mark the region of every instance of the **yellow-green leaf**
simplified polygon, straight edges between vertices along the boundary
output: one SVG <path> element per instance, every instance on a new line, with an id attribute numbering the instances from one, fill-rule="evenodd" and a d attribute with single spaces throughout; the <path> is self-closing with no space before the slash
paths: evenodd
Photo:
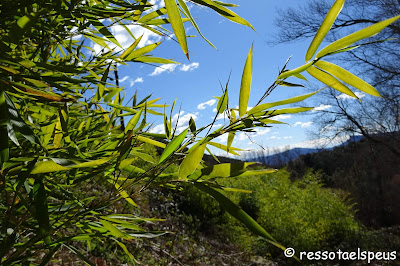
<path id="1" fill-rule="evenodd" d="M 125 128 L 125 133 L 127 133 L 132 130 L 134 129 L 138 122 L 141 116 L 142 110 L 141 110 L 137 112 L 130 120 L 127 124 Z"/>
<path id="2" fill-rule="evenodd" d="M 315 63 L 315 66 L 327 72 L 341 80 L 351 86 L 371 95 L 381 97 L 381 96 L 377 90 L 372 86 L 366 82 L 355 75 L 344 69 L 332 63 L 320 60 L 319 61 Z"/>
<path id="3" fill-rule="evenodd" d="M 300 73 L 306 70 L 313 65 L 313 63 L 312 61 L 307 63 L 306 64 L 296 68 L 292 70 L 285 71 L 282 73 L 277 77 L 277 81 L 285 79 L 291 76 L 295 76 Z"/>
<path id="4" fill-rule="evenodd" d="M 157 46 L 161 44 L 161 42 L 158 42 L 151 44 L 135 50 L 133 51 L 128 55 L 126 55 L 125 60 L 128 61 L 132 60 L 138 57 L 140 57 L 150 52 L 156 48 Z"/>
<path id="5" fill-rule="evenodd" d="M 261 104 L 252 108 L 252 109 L 248 111 L 248 114 L 249 116 L 253 114 L 257 113 L 261 111 L 266 110 L 273 107 L 283 105 L 295 103 L 302 101 L 316 94 L 318 91 L 311 93 L 299 96 L 298 96 L 284 100 L 270 103 L 267 103 Z"/>
<path id="6" fill-rule="evenodd" d="M 229 146 L 226 146 L 222 144 L 214 142 L 208 142 L 208 144 L 209 144 L 220 149 L 230 153 L 234 155 L 240 156 L 241 155 L 234 151 L 242 151 L 242 149 L 237 148 Z"/>
<path id="7" fill-rule="evenodd" d="M 160 164 L 165 161 L 168 157 L 176 151 L 184 140 L 188 132 L 189 128 L 188 128 L 185 130 L 180 134 L 171 140 L 165 148 L 159 159 L 159 164 Z"/>
<path id="8" fill-rule="evenodd" d="M 179 168 L 179 178 L 183 179 L 194 172 L 201 161 L 205 152 L 206 144 L 202 144 L 190 151 L 189 152 L 184 159 L 181 164 Z"/>
<path id="9" fill-rule="evenodd" d="M 136 48 L 143 36 L 144 35 L 142 35 L 133 42 L 121 55 L 121 59 L 125 59 L 129 54 L 133 52 L 134 49 Z"/>
<path id="10" fill-rule="evenodd" d="M 388 19 L 374 24 L 358 31 L 344 37 L 332 43 L 325 47 L 320 51 L 318 52 L 317 57 L 319 58 L 323 56 L 336 51 L 347 47 L 355 43 L 360 40 L 370 37 L 378 33 L 386 27 L 400 18 L 400 15 L 393 17 Z"/>
<path id="11" fill-rule="evenodd" d="M 341 82 L 331 75 L 315 67 L 311 67 L 307 69 L 308 73 L 315 78 L 328 86 L 333 88 L 352 97 L 357 98 L 355 94 L 345 85 L 341 83 Z"/>
<path id="12" fill-rule="evenodd" d="M 120 237 L 125 238 L 127 235 L 121 231 L 111 223 L 105 220 L 101 219 L 100 220 L 101 224 L 115 237 Z"/>
<path id="13" fill-rule="evenodd" d="M 216 107 L 217 111 L 218 115 L 219 114 L 223 113 L 226 108 L 227 108 L 228 104 L 228 94 L 226 89 L 221 97 L 219 97 L 219 100 Z"/>
<path id="14" fill-rule="evenodd" d="M 244 68 L 241 81 L 240 95 L 239 98 L 239 117 L 241 117 L 246 114 L 247 110 L 248 102 L 250 94 L 252 77 L 252 69 L 253 45 L 252 45 L 248 54 Z"/>
<path id="15" fill-rule="evenodd" d="M 341 11 L 343 7 L 345 0 L 336 0 L 327 14 L 324 20 L 319 28 L 310 45 L 307 51 L 305 58 L 306 61 L 309 61 L 312 57 L 331 28 L 334 22 Z"/>
<path id="16" fill-rule="evenodd" d="M 156 141 L 152 139 L 147 138 L 142 136 L 138 136 L 136 137 L 138 141 L 144 142 L 149 144 L 155 146 L 162 148 L 164 148 L 167 146 L 164 143 Z"/>
<path id="17" fill-rule="evenodd" d="M 165 5 L 172 28 L 181 47 L 183 51 L 189 60 L 188 48 L 187 45 L 186 35 L 180 12 L 175 0 L 164 0 Z"/>

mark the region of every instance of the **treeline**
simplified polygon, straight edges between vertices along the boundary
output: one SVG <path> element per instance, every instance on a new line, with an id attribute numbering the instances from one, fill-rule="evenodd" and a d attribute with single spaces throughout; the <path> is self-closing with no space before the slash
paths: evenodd
<path id="1" fill-rule="evenodd" d="M 322 170 L 322 176 L 325 187 L 336 188 L 349 192 L 357 210 L 356 216 L 364 225 L 376 228 L 392 226 L 400 224 L 400 195 L 398 192 L 400 189 L 400 158 L 393 153 L 389 147 L 400 148 L 399 139 L 385 136 L 375 138 L 380 141 L 372 141 L 367 139 L 363 139 L 359 142 L 354 142 L 347 145 L 315 153 L 303 155 L 288 163 L 287 168 L 290 171 L 292 180 L 298 179 L 302 178 L 308 169 Z"/>

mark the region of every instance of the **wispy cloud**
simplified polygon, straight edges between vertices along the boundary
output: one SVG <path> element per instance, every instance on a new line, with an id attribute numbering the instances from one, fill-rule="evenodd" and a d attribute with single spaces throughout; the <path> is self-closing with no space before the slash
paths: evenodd
<path id="1" fill-rule="evenodd" d="M 144 81 L 142 77 L 139 77 L 134 80 L 131 80 L 130 83 L 131 88 L 135 83 L 143 83 Z"/>
<path id="2" fill-rule="evenodd" d="M 344 93 L 340 94 L 341 95 L 337 96 L 337 99 L 357 99 L 346 94 L 342 94 Z M 366 96 L 366 94 L 362 92 L 355 92 L 355 95 L 360 99 Z"/>
<path id="3" fill-rule="evenodd" d="M 142 77 L 138 77 L 135 79 L 132 78 L 128 76 L 124 76 L 120 81 L 121 83 L 128 82 L 129 82 L 129 83 L 131 87 L 136 83 L 143 83 L 144 81 Z"/>
<path id="4" fill-rule="evenodd" d="M 198 62 L 194 62 L 190 64 L 187 64 L 189 65 L 183 64 L 180 68 L 180 70 L 185 72 L 189 71 L 193 71 L 195 69 L 199 67 L 199 63 Z"/>
<path id="5" fill-rule="evenodd" d="M 283 115 L 278 115 L 273 117 L 274 120 L 284 120 L 289 119 L 293 116 L 289 115 L 281 114 Z"/>
<path id="6" fill-rule="evenodd" d="M 321 111 L 329 109 L 333 106 L 332 105 L 328 105 L 322 104 L 320 106 L 316 107 L 313 109 L 312 108 L 312 112 Z"/>
<path id="7" fill-rule="evenodd" d="M 293 125 L 296 126 L 301 126 L 302 128 L 306 128 L 311 126 L 313 122 L 297 122 Z"/>
<path id="8" fill-rule="evenodd" d="M 154 69 L 154 71 L 149 75 L 151 76 L 155 76 L 159 75 L 164 72 L 166 71 L 173 72 L 177 66 L 176 64 L 165 64 L 163 65 L 162 65 Z"/>
<path id="9" fill-rule="evenodd" d="M 215 104 L 216 102 L 216 100 L 215 99 L 211 99 L 211 100 L 201 103 L 197 106 L 197 109 L 202 110 L 206 109 L 207 106 L 211 106 Z"/>

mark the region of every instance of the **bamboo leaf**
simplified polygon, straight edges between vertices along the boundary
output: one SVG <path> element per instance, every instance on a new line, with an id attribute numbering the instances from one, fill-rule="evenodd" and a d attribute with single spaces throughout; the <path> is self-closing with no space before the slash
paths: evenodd
<path id="1" fill-rule="evenodd" d="M 262 227 L 251 217 L 248 214 L 235 204 L 232 201 L 216 190 L 204 184 L 199 182 L 195 182 L 194 185 L 197 188 L 210 195 L 216 199 L 221 206 L 231 215 L 242 223 L 251 231 L 257 235 L 269 240 L 270 243 L 276 243 L 275 239 Z M 279 249 L 283 247 L 279 245 Z"/>
<path id="2" fill-rule="evenodd" d="M 189 152 L 184 159 L 181 164 L 179 168 L 179 178 L 183 179 L 194 172 L 201 161 L 205 152 L 206 144 L 202 144 L 190 151 Z"/>
<path id="3" fill-rule="evenodd" d="M 208 144 L 209 144 L 220 149 L 230 153 L 234 155 L 240 156 L 241 155 L 235 152 L 236 151 L 242 151 L 242 149 L 237 148 L 229 146 L 226 146 L 222 144 L 214 142 L 208 142 Z"/>
<path id="4" fill-rule="evenodd" d="M 177 62 L 167 59 L 157 57 L 145 56 L 141 56 L 133 59 L 134 62 L 152 63 L 163 64 L 181 64 Z"/>
<path id="5" fill-rule="evenodd" d="M 223 113 L 226 108 L 227 108 L 228 104 L 228 94 L 226 89 L 221 97 L 219 97 L 219 100 L 216 107 L 217 111 L 218 115 L 219 114 Z"/>
<path id="6" fill-rule="evenodd" d="M 309 61 L 313 56 L 323 40 L 331 28 L 334 22 L 341 11 L 343 7 L 345 0 L 336 0 L 328 12 L 324 20 L 319 28 L 310 45 L 307 51 L 305 58 L 306 61 Z"/>
<path id="7" fill-rule="evenodd" d="M 372 86 L 363 80 L 346 70 L 332 63 L 320 60 L 319 61 L 315 63 L 315 66 L 327 72 L 341 80 L 351 86 L 371 95 L 379 97 L 381 97 L 381 96 L 377 90 Z"/>
<path id="8" fill-rule="evenodd" d="M 312 76 L 326 85 L 335 89 L 352 97 L 357 98 L 357 96 L 345 85 L 341 83 L 341 82 L 331 75 L 315 67 L 307 68 L 307 72 Z"/>
<path id="9" fill-rule="evenodd" d="M 96 17 L 92 16 L 88 16 L 87 18 L 94 27 L 105 37 L 110 41 L 119 47 L 122 48 L 122 47 L 116 39 L 104 24 L 99 21 Z"/>
<path id="10" fill-rule="evenodd" d="M 217 12 L 220 15 L 236 23 L 241 24 L 247 26 L 251 28 L 255 31 L 254 27 L 247 21 L 229 9 L 225 7 L 217 2 L 210 0 L 191 0 L 196 3 L 210 8 Z"/>
<path id="11" fill-rule="evenodd" d="M 121 242 L 115 239 L 113 239 L 123 250 L 125 253 L 129 258 L 132 264 L 132 265 L 136 265 L 137 263 L 137 262 L 134 257 L 129 251 L 127 247 Z"/>
<path id="12" fill-rule="evenodd" d="M 48 208 L 46 191 L 43 182 L 44 181 L 40 178 L 36 178 L 35 181 L 33 188 L 34 201 L 35 207 L 36 219 L 38 220 L 39 230 L 39 234 L 43 236 L 46 244 L 50 244 L 51 240 L 49 234 L 50 228 Z"/>
<path id="13" fill-rule="evenodd" d="M 239 117 L 241 117 L 245 115 L 247 111 L 248 102 L 251 88 L 252 74 L 252 65 L 253 49 L 253 45 L 252 45 L 248 54 L 244 68 L 242 76 L 240 92 L 239 101 Z"/>
<path id="14" fill-rule="evenodd" d="M 140 110 L 130 119 L 125 128 L 125 133 L 127 133 L 135 128 L 137 124 L 138 123 L 142 113 L 142 110 Z"/>
<path id="15" fill-rule="evenodd" d="M 137 22 L 142 23 L 144 23 L 151 20 L 155 18 L 166 14 L 167 13 L 167 9 L 165 8 L 161 8 L 159 9 L 154 11 L 147 14 L 140 18 Z"/>
<path id="16" fill-rule="evenodd" d="M 130 53 L 132 53 L 135 48 L 136 48 L 143 36 L 144 35 L 142 35 L 133 42 L 121 55 L 120 57 L 121 59 L 125 59 Z"/>
<path id="17" fill-rule="evenodd" d="M 189 9 L 186 4 L 183 0 L 178 0 L 179 4 L 185 13 L 185 14 L 190 20 L 190 21 L 193 26 L 204 40 L 210 44 L 210 45 L 216 49 L 216 47 L 201 33 L 200 29 L 192 16 Z"/>
<path id="18" fill-rule="evenodd" d="M 252 108 L 252 109 L 248 111 L 248 116 L 268 109 L 276 106 L 285 105 L 295 103 L 306 100 L 308 98 L 316 94 L 319 91 L 316 91 L 311 93 L 299 96 L 298 96 L 284 100 L 270 103 L 267 103 L 261 104 Z"/>
<path id="19" fill-rule="evenodd" d="M 296 68 L 292 70 L 285 71 L 282 73 L 277 77 L 277 81 L 279 80 L 283 80 L 291 76 L 295 76 L 302 72 L 306 70 L 313 65 L 313 63 L 312 61 L 307 63 L 306 64 Z"/>
<path id="20" fill-rule="evenodd" d="M 2 87 L 0 87 L 0 140 L 1 138 L 0 145 L 0 171 L 3 167 L 3 164 L 7 161 L 8 161 L 9 156 L 8 137 L 7 123 L 8 119 L 8 113 L 6 101 L 5 97 L 5 93 Z"/>
<path id="21" fill-rule="evenodd" d="M 180 12 L 175 0 L 164 0 L 165 5 L 172 28 L 181 47 L 187 58 L 189 59 L 189 56 L 185 31 L 181 16 L 180 17 Z"/>
<path id="22" fill-rule="evenodd" d="M 105 227 L 104 228 L 108 230 L 114 237 L 118 237 L 125 238 L 128 236 L 120 230 L 111 223 L 105 220 L 101 219 L 100 220 L 101 224 Z"/>
<path id="23" fill-rule="evenodd" d="M 163 152 L 160 157 L 158 164 L 160 164 L 165 161 L 168 157 L 176 151 L 184 140 L 188 132 L 189 128 L 188 128 L 171 140 L 165 148 Z"/>
<path id="24" fill-rule="evenodd" d="M 151 44 L 135 50 L 130 53 L 130 54 L 125 57 L 125 61 L 129 61 L 134 59 L 138 57 L 140 57 L 150 52 L 156 48 L 157 46 L 161 44 L 161 42 L 158 42 Z"/>
<path id="25" fill-rule="evenodd" d="M 374 24 L 358 31 L 344 37 L 332 43 L 325 47 L 320 51 L 318 52 L 317 57 L 320 58 L 326 55 L 341 49 L 343 49 L 355 43 L 360 40 L 373 36 L 377 34 L 386 27 L 400 18 L 400 15 L 393 17 L 388 19 Z"/>
<path id="26" fill-rule="evenodd" d="M 166 145 L 163 143 L 156 141 L 152 139 L 147 138 L 142 136 L 137 136 L 137 140 L 143 142 L 162 148 L 166 148 Z"/>

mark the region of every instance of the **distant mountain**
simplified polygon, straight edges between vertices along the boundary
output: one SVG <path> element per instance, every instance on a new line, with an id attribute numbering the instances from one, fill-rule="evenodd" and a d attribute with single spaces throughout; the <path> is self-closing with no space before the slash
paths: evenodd
<path id="1" fill-rule="evenodd" d="M 285 150 L 281 152 L 275 153 L 271 155 L 260 156 L 256 156 L 245 161 L 256 161 L 267 165 L 272 167 L 279 168 L 285 166 L 289 162 L 301 156 L 302 155 L 315 153 L 326 150 L 331 150 L 336 147 L 345 146 L 349 145 L 350 143 L 359 142 L 364 137 L 360 135 L 355 135 L 357 136 L 352 136 L 346 141 L 339 145 L 333 147 L 325 148 L 296 148 Z"/>

